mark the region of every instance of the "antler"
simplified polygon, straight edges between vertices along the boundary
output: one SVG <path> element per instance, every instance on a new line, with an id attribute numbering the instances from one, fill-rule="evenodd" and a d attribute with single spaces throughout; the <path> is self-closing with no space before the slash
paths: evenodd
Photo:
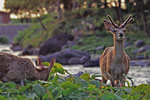
<path id="1" fill-rule="evenodd" d="M 123 27 L 124 27 L 129 23 L 133 22 L 134 20 L 131 15 L 127 18 L 127 20 L 120 26 Z"/>
<path id="2" fill-rule="evenodd" d="M 111 22 L 113 26 L 118 28 L 118 24 L 117 26 L 109 15 L 107 16 L 108 18 Z"/>

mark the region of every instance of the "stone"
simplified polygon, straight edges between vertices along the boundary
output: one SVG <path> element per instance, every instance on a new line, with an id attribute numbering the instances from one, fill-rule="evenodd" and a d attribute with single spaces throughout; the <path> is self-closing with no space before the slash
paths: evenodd
<path id="1" fill-rule="evenodd" d="M 97 51 L 104 50 L 104 46 L 99 46 L 94 49 Z"/>
<path id="2" fill-rule="evenodd" d="M 68 62 L 69 65 L 78 64 L 82 64 L 79 57 L 73 57 L 75 58 L 70 58 Z"/>
<path id="3" fill-rule="evenodd" d="M 12 44 L 10 48 L 11 50 L 16 51 L 22 51 L 23 49 L 21 45 L 17 44 Z"/>
<path id="4" fill-rule="evenodd" d="M 142 40 L 137 40 L 135 43 L 136 48 L 137 47 L 141 47 L 145 45 L 145 42 Z"/>
<path id="5" fill-rule="evenodd" d="M 65 50 L 62 50 L 58 52 L 52 54 L 46 55 L 48 56 L 39 55 L 39 57 L 42 62 L 45 61 L 49 62 L 52 58 L 56 58 L 56 62 L 57 62 L 63 65 L 74 64 L 83 64 L 83 63 L 88 61 L 89 59 L 90 61 L 90 54 L 86 52 L 75 50 L 67 49 L 63 49 Z"/>
<path id="6" fill-rule="evenodd" d="M 22 55 L 20 56 L 25 55 L 37 55 L 39 50 L 35 48 L 31 45 L 28 45 L 27 47 L 23 49 L 23 51 L 18 55 Z"/>
<path id="7" fill-rule="evenodd" d="M 91 59 L 84 64 L 84 67 L 99 67 L 99 58 L 95 58 Z"/>
<path id="8" fill-rule="evenodd" d="M 51 38 L 46 41 L 40 46 L 39 55 L 46 55 L 52 53 L 54 53 L 61 50 L 62 47 L 66 44 L 67 44 L 68 41 L 72 41 L 74 38 L 72 35 L 64 33 L 60 33 L 62 34 L 55 35 L 55 36 Z"/>

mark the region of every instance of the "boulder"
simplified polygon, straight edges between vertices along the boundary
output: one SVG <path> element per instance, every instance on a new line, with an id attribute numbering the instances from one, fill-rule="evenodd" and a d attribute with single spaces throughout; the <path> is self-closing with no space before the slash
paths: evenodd
<path id="1" fill-rule="evenodd" d="M 135 54 L 137 53 L 140 53 L 145 52 L 149 50 L 150 50 L 150 45 L 146 45 L 142 47 L 134 50 L 131 52 Z"/>
<path id="2" fill-rule="evenodd" d="M 63 49 L 65 50 L 62 50 L 58 52 L 51 54 L 46 55 L 48 56 L 39 55 L 39 57 L 42 62 L 46 61 L 49 62 L 52 58 L 56 58 L 56 61 L 61 64 L 65 65 L 74 64 L 83 64 L 83 63 L 88 61 L 90 58 L 90 54 L 89 53 L 76 50 L 67 49 Z"/>
<path id="3" fill-rule="evenodd" d="M 21 45 L 17 44 L 12 44 L 10 48 L 11 50 L 16 51 L 22 51 L 23 49 Z"/>
<path id="4" fill-rule="evenodd" d="M 23 51 L 18 55 L 22 55 L 20 56 L 25 55 L 37 55 L 39 50 L 35 48 L 31 45 L 28 45 L 27 47 L 23 49 Z"/>
<path id="5" fill-rule="evenodd" d="M 74 58 L 70 58 L 68 62 L 69 65 L 76 64 L 82 64 L 79 57 L 72 57 Z"/>
<path id="6" fill-rule="evenodd" d="M 140 53 L 150 50 L 150 45 L 145 45 L 145 46 L 140 48 L 138 52 Z"/>
<path id="7" fill-rule="evenodd" d="M 61 34 L 55 35 L 55 36 L 51 38 L 46 41 L 40 46 L 39 55 L 47 55 L 47 54 L 56 52 L 61 50 L 61 49 L 67 42 L 68 41 L 72 41 L 74 38 L 72 35 L 63 33 Z"/>
<path id="8" fill-rule="evenodd" d="M 100 58 L 94 58 L 92 59 L 91 59 L 84 64 L 84 67 L 99 67 L 99 62 Z"/>
<path id="9" fill-rule="evenodd" d="M 94 49 L 97 51 L 104 50 L 105 46 L 104 48 L 104 45 L 100 46 L 99 46 Z"/>
<path id="10" fill-rule="evenodd" d="M 130 42 L 125 42 L 124 47 L 126 48 L 132 45 L 132 43 Z"/>
<path id="11" fill-rule="evenodd" d="M 139 66 L 143 67 L 146 66 L 150 66 L 150 60 L 134 60 L 130 61 L 130 66 Z"/>
<path id="12" fill-rule="evenodd" d="M 141 47 L 145 45 L 145 42 L 142 40 L 137 40 L 135 43 L 136 48 L 137 47 Z"/>

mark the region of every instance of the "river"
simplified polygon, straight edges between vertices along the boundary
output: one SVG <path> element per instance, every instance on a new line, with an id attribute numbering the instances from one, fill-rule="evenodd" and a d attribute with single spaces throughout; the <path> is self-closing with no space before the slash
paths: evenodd
<path id="1" fill-rule="evenodd" d="M 143 84 L 147 84 L 147 82 L 150 82 L 150 66 L 143 67 L 137 66 L 131 66 L 128 74 L 129 77 L 132 77 L 132 79 L 135 85 Z M 70 73 L 75 74 L 80 71 L 84 72 L 84 73 L 86 72 L 91 74 L 95 74 L 96 73 L 101 74 L 100 69 L 97 65 L 97 67 L 90 67 L 86 68 L 81 65 L 64 65 L 63 67 L 69 71 Z M 10 45 L 0 45 L 0 51 L 3 52 L 11 53 L 12 54 L 17 55 L 20 53 L 18 52 L 14 52 L 10 49 Z M 35 56 L 22 56 L 28 58 L 32 60 L 34 62 L 37 57 Z"/>

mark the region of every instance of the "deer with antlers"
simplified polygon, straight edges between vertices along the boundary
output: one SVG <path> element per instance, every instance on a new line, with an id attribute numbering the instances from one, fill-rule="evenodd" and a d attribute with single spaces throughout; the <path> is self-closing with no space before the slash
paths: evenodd
<path id="1" fill-rule="evenodd" d="M 110 80 L 112 86 L 119 87 L 121 87 L 125 85 L 125 74 L 126 76 L 129 70 L 130 64 L 130 59 L 126 52 L 125 53 L 123 45 L 125 40 L 126 25 L 134 21 L 135 20 L 131 17 L 133 16 L 129 16 L 125 22 L 123 24 L 119 25 L 115 24 L 111 17 L 109 15 L 108 17 L 109 21 L 104 19 L 103 21 L 105 26 L 106 30 L 110 31 L 113 35 L 114 46 L 113 47 L 109 47 L 105 49 L 100 58 L 100 66 L 102 74 L 102 83 L 106 84 L 108 79 L 109 80 Z"/>

